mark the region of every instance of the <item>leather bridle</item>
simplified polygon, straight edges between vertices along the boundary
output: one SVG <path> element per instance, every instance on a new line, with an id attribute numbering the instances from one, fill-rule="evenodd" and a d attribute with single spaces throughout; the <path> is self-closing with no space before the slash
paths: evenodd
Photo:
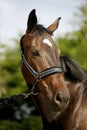
<path id="1" fill-rule="evenodd" d="M 31 88 L 31 93 L 35 95 L 36 94 L 38 93 L 34 93 L 34 89 L 37 83 L 42 79 L 50 75 L 57 73 L 62 73 L 62 68 L 60 67 L 52 67 L 45 70 L 39 73 L 34 70 L 27 61 L 22 50 L 22 47 L 20 48 L 22 60 L 21 63 L 21 70 L 22 68 L 23 63 L 24 64 L 28 71 L 33 75 L 34 79 L 31 85 L 30 84 Z"/>

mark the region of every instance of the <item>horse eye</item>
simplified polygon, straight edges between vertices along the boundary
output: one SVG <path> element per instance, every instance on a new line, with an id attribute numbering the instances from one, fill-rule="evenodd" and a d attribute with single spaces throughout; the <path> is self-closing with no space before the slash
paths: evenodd
<path id="1" fill-rule="evenodd" d="M 40 54 L 38 50 L 34 50 L 33 52 L 32 50 L 32 55 L 35 56 L 40 56 Z"/>

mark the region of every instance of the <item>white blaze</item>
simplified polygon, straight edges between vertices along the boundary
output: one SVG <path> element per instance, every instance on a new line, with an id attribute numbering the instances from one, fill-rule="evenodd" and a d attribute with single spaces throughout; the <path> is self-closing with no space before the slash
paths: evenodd
<path id="1" fill-rule="evenodd" d="M 47 39 L 45 39 L 44 38 L 43 43 L 48 45 L 48 46 L 52 47 L 52 43 Z"/>

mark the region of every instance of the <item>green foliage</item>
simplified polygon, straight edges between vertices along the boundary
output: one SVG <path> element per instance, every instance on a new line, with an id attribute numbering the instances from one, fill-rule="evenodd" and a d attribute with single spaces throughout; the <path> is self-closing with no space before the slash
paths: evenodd
<path id="1" fill-rule="evenodd" d="M 9 95 L 15 94 L 23 92 L 27 89 L 24 79 L 22 76 L 20 69 L 20 63 L 21 59 L 20 55 L 19 46 L 20 45 L 17 39 L 16 41 L 15 39 L 16 43 L 15 41 L 15 45 L 14 47 L 4 46 L 4 51 L 3 51 L 1 56 L 2 56 L 0 64 L 0 74 L 1 82 L 2 82 L 0 86 L 0 87 L 4 87 L 6 90 L 6 94 Z"/>
<path id="2" fill-rule="evenodd" d="M 15 121 L 7 120 L 3 120 L 1 121 L 0 122 L 0 130 L 18 130 L 16 129 L 21 130 L 21 127 L 19 123 Z"/>
<path id="3" fill-rule="evenodd" d="M 36 117 L 32 116 L 24 120 L 22 124 L 23 124 L 23 127 L 22 125 L 21 130 L 42 130 L 42 122 L 40 117 Z"/>
<path id="4" fill-rule="evenodd" d="M 61 51 L 61 54 L 64 55 L 68 55 L 68 56 L 73 58 L 77 61 L 78 61 L 81 66 L 86 69 L 87 69 L 87 1 L 83 6 L 79 8 L 79 12 L 80 11 L 77 18 L 80 17 L 79 25 L 79 29 L 75 31 L 73 31 L 72 33 L 68 33 L 63 37 L 59 37 L 57 40 L 56 38 L 56 42 Z"/>
<path id="5" fill-rule="evenodd" d="M 38 116 L 31 116 L 25 119 L 21 122 L 14 121 L 8 120 L 4 120 L 0 121 L 0 130 L 42 130 L 42 122 L 40 117 Z"/>

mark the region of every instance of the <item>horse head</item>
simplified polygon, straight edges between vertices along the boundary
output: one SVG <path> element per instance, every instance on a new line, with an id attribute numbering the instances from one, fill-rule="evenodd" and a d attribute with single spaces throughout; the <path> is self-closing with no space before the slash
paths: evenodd
<path id="1" fill-rule="evenodd" d="M 21 41 L 22 62 L 22 63 L 21 67 L 23 75 L 30 90 L 31 91 L 32 90 L 33 91 L 32 96 L 37 104 L 40 110 L 43 117 L 44 118 L 48 121 L 50 122 L 57 119 L 67 106 L 69 102 L 70 97 L 68 89 L 65 82 L 60 64 L 60 51 L 55 44 L 53 38 L 52 40 L 52 35 L 53 33 L 57 28 L 59 24 L 60 18 L 60 17 L 52 23 L 49 27 L 45 28 L 43 25 L 39 25 L 37 22 L 37 18 L 35 9 L 33 9 L 30 13 L 28 18 L 27 27 L 26 33 L 22 36 Z"/>

